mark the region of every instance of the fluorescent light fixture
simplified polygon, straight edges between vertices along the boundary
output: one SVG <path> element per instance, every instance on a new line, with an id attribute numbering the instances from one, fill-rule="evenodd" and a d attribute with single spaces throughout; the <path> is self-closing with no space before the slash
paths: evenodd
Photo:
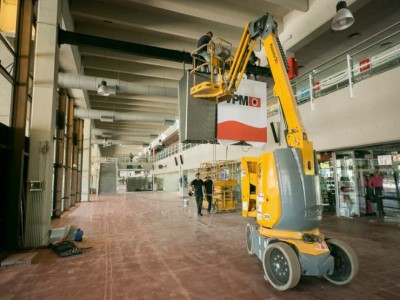
<path id="1" fill-rule="evenodd" d="M 112 123 L 114 120 L 114 116 L 112 116 L 100 115 L 100 121 L 103 122 L 107 122 Z"/>
<path id="2" fill-rule="evenodd" d="M 109 96 L 110 94 L 109 89 L 108 89 L 106 81 L 103 80 L 99 86 L 98 85 L 98 89 L 97 91 L 98 95 L 105 96 Z"/>
<path id="3" fill-rule="evenodd" d="M 166 119 L 165 121 L 164 119 L 164 125 L 170 126 L 174 125 L 176 121 L 174 120 L 170 120 Z"/>

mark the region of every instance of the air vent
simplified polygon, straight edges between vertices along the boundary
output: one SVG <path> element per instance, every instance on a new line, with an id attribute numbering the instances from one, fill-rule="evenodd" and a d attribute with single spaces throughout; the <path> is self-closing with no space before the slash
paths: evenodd
<path id="1" fill-rule="evenodd" d="M 112 123 L 114 120 L 114 116 L 105 116 L 101 115 L 100 117 L 100 121 L 103 122 L 108 122 Z"/>

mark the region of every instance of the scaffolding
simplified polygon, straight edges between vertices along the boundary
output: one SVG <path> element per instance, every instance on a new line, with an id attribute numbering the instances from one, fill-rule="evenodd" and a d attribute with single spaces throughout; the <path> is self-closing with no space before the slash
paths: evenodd
<path id="1" fill-rule="evenodd" d="M 233 188 L 237 186 L 238 182 L 235 177 L 237 173 L 238 169 L 238 162 L 231 160 L 223 160 L 219 161 L 215 161 L 211 162 L 201 163 L 200 168 L 200 174 L 201 178 L 206 178 L 208 175 L 213 180 L 213 185 L 212 206 L 215 212 L 232 211 L 236 211 L 237 203 L 234 197 L 233 192 Z M 203 200 L 203 207 L 208 207 L 208 202 Z"/>

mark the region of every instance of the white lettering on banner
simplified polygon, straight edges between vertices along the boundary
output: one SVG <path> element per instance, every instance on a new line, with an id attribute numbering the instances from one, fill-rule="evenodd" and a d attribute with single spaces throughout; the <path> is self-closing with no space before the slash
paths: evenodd
<path id="1" fill-rule="evenodd" d="M 232 98 L 224 102 L 218 103 L 218 118 L 217 137 L 222 144 L 231 144 L 244 141 L 257 147 L 262 147 L 267 141 L 267 124 L 266 101 L 266 83 L 246 79 L 242 79 L 240 87 Z"/>

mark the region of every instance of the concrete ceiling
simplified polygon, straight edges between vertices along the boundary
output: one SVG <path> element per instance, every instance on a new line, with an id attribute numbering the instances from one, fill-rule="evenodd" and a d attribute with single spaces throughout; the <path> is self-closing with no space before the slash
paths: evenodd
<path id="1" fill-rule="evenodd" d="M 216 35 L 237 46 L 245 24 L 259 17 L 265 12 L 272 14 L 277 22 L 281 33 L 285 28 L 285 20 L 293 19 L 292 14 L 302 15 L 307 14 L 315 7 L 322 4 L 317 0 L 249 0 L 245 1 L 229 0 L 204 0 L 200 1 L 190 0 L 71 0 L 69 8 L 75 32 L 101 37 L 187 52 L 193 52 L 198 38 L 210 29 Z M 113 50 L 80 46 L 78 50 L 80 57 L 78 73 L 91 76 L 115 79 L 148 86 L 176 88 L 185 68 L 191 68 L 180 63 L 128 54 Z M 117 94 L 115 96 L 103 97 L 90 90 L 86 95 L 88 99 L 87 108 L 152 116 L 163 116 L 169 119 L 178 117 L 178 99 L 174 97 L 162 97 L 150 95 L 137 95 Z M 301 65 L 314 66 L 341 51 L 352 46 L 357 40 L 347 38 L 352 29 L 335 34 L 335 40 L 327 22 L 322 20 L 317 29 L 309 33 L 307 38 L 302 38 L 299 48 L 291 46 Z M 359 17 L 355 11 L 356 22 L 353 28 L 361 33 L 357 39 L 364 39 L 373 32 L 375 23 L 379 23 L 378 27 L 382 28 L 393 22 L 399 10 L 400 1 L 378 0 L 349 0 L 347 4 L 361 12 Z M 97 120 L 93 122 L 96 138 L 101 138 L 102 131 L 120 133 L 112 135 L 112 140 L 141 142 L 146 143 L 152 142 L 157 134 L 161 134 L 169 126 L 162 124 L 131 121 L 116 121 L 108 123 Z M 144 147 L 140 145 L 127 145 L 123 147 L 115 146 L 107 148 L 107 156 L 139 152 Z M 382 15 L 382 8 L 395 14 L 386 21 L 379 21 L 374 17 Z M 68 66 L 69 62 L 65 57 L 60 60 L 60 69 L 66 72 L 73 72 Z M 336 0 L 323 0 L 331 4 L 326 19 L 333 17 Z M 131 136 L 132 132 L 145 132 L 149 135 Z M 297 24 L 303 27 L 307 32 L 307 24 Z"/>

